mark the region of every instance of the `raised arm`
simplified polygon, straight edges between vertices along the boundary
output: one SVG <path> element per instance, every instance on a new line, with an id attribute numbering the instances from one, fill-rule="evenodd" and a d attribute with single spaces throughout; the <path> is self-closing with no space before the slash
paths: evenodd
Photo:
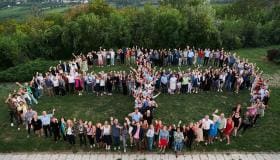
<path id="1" fill-rule="evenodd" d="M 23 87 L 23 85 L 18 82 L 16 82 L 16 85 L 20 86 L 18 87 Z"/>

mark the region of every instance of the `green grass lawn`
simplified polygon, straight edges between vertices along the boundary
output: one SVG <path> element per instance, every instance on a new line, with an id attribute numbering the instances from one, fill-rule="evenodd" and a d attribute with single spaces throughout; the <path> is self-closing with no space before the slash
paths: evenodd
<path id="1" fill-rule="evenodd" d="M 31 6 L 12 6 L 14 7 L 0 9 L 0 21 L 8 20 L 13 19 L 20 20 L 20 21 L 25 19 L 29 16 L 31 15 Z M 44 10 L 43 9 L 43 14 L 60 13 L 64 12 L 65 11 L 71 7 L 69 6 L 63 6 L 65 7 L 52 8 Z"/>
<path id="2" fill-rule="evenodd" d="M 160 95 L 156 100 L 159 106 L 155 114 L 155 119 L 159 118 L 168 124 L 176 123 L 181 120 L 185 123 L 199 120 L 206 114 L 211 114 L 216 108 L 224 112 L 229 115 L 231 108 L 238 102 L 242 103 L 243 107 L 247 107 L 249 103 L 249 92 L 244 90 L 239 94 L 227 93 L 205 92 L 194 95 Z M 97 97 L 94 95 L 85 95 L 80 97 L 76 96 L 53 97 L 55 98 L 44 97 L 40 99 L 38 105 L 34 108 L 40 113 L 44 110 L 50 111 L 54 106 L 57 110 L 56 116 L 60 117 L 63 116 L 67 118 L 81 118 L 95 122 L 93 123 L 107 121 L 111 116 L 119 118 L 121 122 L 126 115 L 133 111 L 133 98 L 128 96 L 124 96 L 120 94 L 115 94 L 112 96 Z M 280 151 L 280 125 L 276 122 L 280 122 L 280 88 L 272 88 L 272 93 L 270 103 L 270 108 L 265 112 L 265 117 L 261 119 L 256 127 L 249 130 L 241 137 L 233 138 L 231 145 L 226 146 L 225 143 L 217 142 L 207 147 L 203 146 L 198 146 L 194 151 Z M 68 143 L 60 142 L 56 144 L 50 139 L 33 137 L 26 139 L 27 131 L 23 128 L 19 131 L 14 127 L 10 127 L 7 107 L 3 102 L 8 93 L 16 87 L 13 83 L 2 83 L 0 86 L 0 128 L 3 132 L 0 132 L 0 152 L 31 151 L 61 151 L 70 150 Z M 250 59 L 250 61 L 255 62 L 261 67 L 265 64 L 264 71 L 271 74 L 280 69 L 280 67 L 262 60 L 265 54 L 266 48 L 259 49 L 243 49 L 238 51 L 239 54 Z M 115 70 L 127 70 L 127 67 L 114 67 Z M 88 149 L 77 147 L 78 151 L 88 151 Z M 112 68 L 105 67 L 97 70 L 102 70 L 107 71 Z"/>

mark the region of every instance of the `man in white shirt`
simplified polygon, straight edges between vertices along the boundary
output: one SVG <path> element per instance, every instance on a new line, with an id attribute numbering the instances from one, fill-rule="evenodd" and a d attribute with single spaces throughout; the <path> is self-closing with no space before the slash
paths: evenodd
<path id="1" fill-rule="evenodd" d="M 204 64 L 202 65 L 207 66 L 208 64 L 208 63 L 210 55 L 210 49 L 206 49 L 204 52 L 205 57 L 204 58 Z"/>
<path id="2" fill-rule="evenodd" d="M 75 81 L 74 77 L 75 79 L 74 75 L 70 74 L 67 75 L 67 76 L 69 88 L 69 93 L 74 93 L 74 88 Z"/>
<path id="3" fill-rule="evenodd" d="M 209 140 L 209 136 L 208 135 L 211 123 L 212 125 L 213 123 L 213 121 L 209 119 L 209 115 L 206 115 L 204 119 L 202 119 L 202 126 L 203 132 L 205 143 L 206 146 L 207 144 L 207 143 Z"/>
<path id="4" fill-rule="evenodd" d="M 188 52 L 188 56 L 187 61 L 189 66 L 192 66 L 193 61 L 194 53 L 192 49 L 191 48 Z"/>

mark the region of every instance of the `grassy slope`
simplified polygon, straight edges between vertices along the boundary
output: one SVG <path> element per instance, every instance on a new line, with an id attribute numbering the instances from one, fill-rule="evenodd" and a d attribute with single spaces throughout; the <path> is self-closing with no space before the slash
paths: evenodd
<path id="1" fill-rule="evenodd" d="M 201 93 L 197 95 L 173 95 L 175 96 L 163 95 L 159 96 L 157 100 L 160 108 L 156 111 L 156 118 L 161 118 L 164 122 L 175 123 L 182 119 L 184 123 L 188 123 L 191 121 L 195 121 L 217 108 L 222 111 L 228 114 L 230 112 L 230 108 L 237 102 L 242 102 L 245 107 L 249 102 L 249 95 L 248 91 L 243 91 L 238 95 L 230 93 Z M 51 98 L 45 97 L 40 100 L 39 105 L 36 106 L 36 110 L 40 112 L 43 110 L 51 110 L 54 105 L 57 109 L 57 116 L 61 116 L 81 118 L 85 118 L 94 122 L 107 120 L 110 116 L 115 116 L 122 120 L 133 108 L 133 97 L 123 96 L 119 94 L 116 94 L 111 97 L 98 97 L 91 95 L 85 95 L 81 97 L 73 96 L 59 97 Z M 266 112 L 265 116 L 255 128 L 251 129 L 241 137 L 233 139 L 232 144 L 233 145 L 227 146 L 223 143 L 218 142 L 213 145 L 206 147 L 199 146 L 195 151 L 215 151 L 219 150 L 227 151 L 231 150 L 238 151 L 280 151 L 280 141 L 279 137 L 280 131 L 279 124 L 275 123 L 279 121 L 280 110 L 279 106 L 280 102 L 280 88 L 272 88 L 272 92 L 270 104 L 270 109 Z M 0 133 L 0 152 L 19 151 L 40 151 L 61 150 L 65 150 L 69 149 L 68 143 L 61 143 L 55 144 L 50 140 L 46 140 L 43 138 L 37 138 L 33 137 L 28 140 L 26 138 L 26 132 L 23 128 L 19 131 L 9 126 L 7 110 L 5 105 L 1 99 L 0 118 L 0 129 L 3 129 Z M 247 56 L 252 61 L 258 61 L 263 55 L 266 49 L 242 49 L 239 53 L 243 56 Z M 14 89 L 14 84 L 0 84 L 0 97 L 4 99 L 8 92 Z M 274 64 L 267 64 L 267 66 L 263 69 L 271 74 L 270 67 L 279 70 L 279 66 L 275 66 Z M 266 64 L 262 61 L 257 64 Z M 103 68 L 103 70 L 108 70 L 108 68 Z M 117 69 L 121 69 L 121 67 L 117 67 Z M 250 53 L 255 53 L 254 55 Z"/>
<path id="2" fill-rule="evenodd" d="M 15 7 L 0 9 L 0 21 L 8 20 L 10 19 L 23 20 L 29 16 L 30 16 L 31 12 L 30 8 L 32 7 L 26 6 L 13 6 Z M 62 7 L 49 9 L 43 11 L 44 14 L 57 13 L 61 13 L 65 11 L 70 8 L 67 5 L 66 7 Z"/>

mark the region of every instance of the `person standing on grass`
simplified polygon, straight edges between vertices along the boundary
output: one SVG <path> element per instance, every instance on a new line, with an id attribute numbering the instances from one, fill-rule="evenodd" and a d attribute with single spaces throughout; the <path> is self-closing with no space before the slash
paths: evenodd
<path id="1" fill-rule="evenodd" d="M 242 119 L 239 113 L 237 111 L 232 117 L 232 119 L 234 123 L 234 129 L 233 134 L 236 138 L 237 135 L 237 132 L 239 129 L 242 123 Z"/>
<path id="2" fill-rule="evenodd" d="M 204 59 L 203 66 L 208 66 L 210 55 L 210 49 L 205 49 L 204 54 Z"/>
<path id="3" fill-rule="evenodd" d="M 195 141 L 197 144 L 198 146 L 199 143 L 204 141 L 203 136 L 202 121 L 203 120 L 200 121 L 195 124 L 193 129 L 194 129 L 196 139 L 195 137 Z"/>
<path id="4" fill-rule="evenodd" d="M 17 114 L 17 108 L 13 101 L 14 94 L 13 97 L 10 93 L 8 97 L 5 101 L 5 102 L 8 106 L 9 110 L 10 122 L 11 127 L 15 126 L 14 125 L 14 119 L 15 119 L 17 127 L 19 124 L 19 120 Z M 32 117 L 31 118 L 32 120 Z"/>
<path id="5" fill-rule="evenodd" d="M 59 83 L 58 76 L 53 76 L 52 80 L 54 92 L 56 96 L 59 95 Z"/>
<path id="6" fill-rule="evenodd" d="M 85 145 L 86 147 L 86 134 L 87 130 L 86 129 L 85 124 L 82 119 L 80 119 L 77 128 L 78 126 L 78 134 L 80 142 L 80 146 Z"/>
<path id="7" fill-rule="evenodd" d="M 248 111 L 247 111 L 242 119 L 242 123 L 240 127 L 239 126 L 239 130 L 243 129 L 242 132 L 243 133 L 239 136 L 243 136 L 241 135 L 244 134 L 246 130 L 252 126 L 252 120 L 250 119 L 250 115 Z"/>
<path id="8" fill-rule="evenodd" d="M 102 124 L 101 123 L 97 123 L 96 125 L 96 129 L 95 136 L 96 142 L 98 149 L 101 145 L 102 141 Z"/>
<path id="9" fill-rule="evenodd" d="M 60 141 L 60 126 L 58 121 L 54 116 L 51 120 L 50 126 L 51 128 L 52 133 L 53 131 L 54 139 L 54 140 L 56 144 L 59 139 Z"/>
<path id="10" fill-rule="evenodd" d="M 35 114 L 32 119 L 31 122 L 34 133 L 40 137 L 42 136 L 42 123 L 41 119 L 38 118 L 37 114 Z"/>
<path id="11" fill-rule="evenodd" d="M 74 93 L 75 83 L 75 76 L 72 74 L 67 73 L 66 78 L 67 76 L 68 82 L 69 93 L 72 94 Z"/>
<path id="12" fill-rule="evenodd" d="M 114 146 L 114 150 L 118 150 L 116 149 L 120 150 L 120 142 L 121 130 L 122 128 L 119 124 L 118 119 L 115 119 L 111 121 L 112 136 L 113 138 Z"/>
<path id="13" fill-rule="evenodd" d="M 123 148 L 125 154 L 127 150 L 127 140 L 129 137 L 129 124 L 128 126 L 129 121 L 126 120 L 126 121 L 123 126 L 121 132 L 122 141 L 123 143 Z"/>
<path id="14" fill-rule="evenodd" d="M 61 117 L 59 124 L 60 132 L 60 133 L 62 136 L 64 141 L 68 140 L 66 138 L 66 134 L 65 129 L 66 131 L 66 125 L 64 117 Z"/>
<path id="15" fill-rule="evenodd" d="M 112 141 L 111 132 L 111 127 L 108 123 L 108 121 L 105 121 L 104 125 L 102 127 L 102 134 L 104 142 L 106 146 L 106 151 L 109 151 L 111 148 Z"/>
<path id="16" fill-rule="evenodd" d="M 112 49 L 109 50 L 111 60 L 110 58 L 111 61 L 110 63 L 113 67 L 115 64 L 115 51 Z"/>
<path id="17" fill-rule="evenodd" d="M 212 124 L 210 125 L 209 134 L 209 144 L 213 144 L 214 139 L 217 137 L 218 131 L 219 121 L 216 120 L 218 119 L 214 120 Z"/>
<path id="18" fill-rule="evenodd" d="M 177 158 L 178 156 L 178 155 L 182 150 L 183 146 L 184 138 L 183 132 L 181 132 L 181 128 L 179 127 L 177 127 L 177 129 L 174 133 L 174 150 Z"/>
<path id="19" fill-rule="evenodd" d="M 53 117 L 55 110 L 56 109 L 53 109 L 51 114 L 47 114 L 47 112 L 45 111 L 42 112 L 42 116 L 39 116 L 39 119 L 41 119 L 44 132 L 44 134 L 46 138 L 50 136 L 51 138 L 52 134 L 50 126 L 51 117 Z"/>
<path id="20" fill-rule="evenodd" d="M 213 121 L 209 119 L 209 117 L 207 114 L 203 120 L 202 118 L 202 122 L 203 134 L 205 142 L 205 145 L 207 145 L 209 141 L 209 133 L 210 125 L 213 124 Z"/>
<path id="21" fill-rule="evenodd" d="M 98 67 L 103 67 L 103 59 L 101 51 L 98 51 L 97 53 L 98 63 Z"/>
<path id="22" fill-rule="evenodd" d="M 164 154 L 165 152 L 165 150 L 168 144 L 169 140 L 169 133 L 166 126 L 164 126 L 163 129 L 162 128 L 159 132 L 159 144 L 160 150 L 159 152 Z"/>
<path id="23" fill-rule="evenodd" d="M 147 140 L 147 144 L 148 146 L 147 147 L 149 151 L 152 151 L 153 147 L 154 133 L 154 126 L 152 124 L 148 127 L 150 128 L 148 129 L 146 134 Z"/>
<path id="24" fill-rule="evenodd" d="M 72 120 L 67 120 L 66 131 L 66 136 L 68 141 L 70 145 L 74 146 L 75 144 L 75 132 L 74 125 Z"/>
<path id="25" fill-rule="evenodd" d="M 32 124 L 31 122 L 33 117 L 35 116 L 33 115 L 37 115 L 37 112 L 32 110 L 32 109 L 33 108 L 29 107 L 27 112 L 25 113 L 25 117 L 24 117 L 27 130 L 28 130 L 28 133 L 27 138 L 29 138 L 30 137 Z"/>
<path id="26" fill-rule="evenodd" d="M 94 146 L 95 148 L 94 138 L 96 129 L 94 125 L 93 126 L 91 121 L 90 120 L 86 126 L 86 133 L 91 150 Z"/>
<path id="27" fill-rule="evenodd" d="M 213 118 L 217 120 L 218 124 L 218 132 L 220 140 L 221 142 L 223 139 L 223 132 L 226 127 L 227 120 L 224 115 L 224 113 L 221 113 L 218 117 L 217 113 L 219 112 L 217 108 L 213 113 L 212 116 L 215 117 Z"/>
<path id="28" fill-rule="evenodd" d="M 84 85 L 82 78 L 80 74 L 78 74 L 75 78 L 75 89 L 78 93 L 79 97 L 80 96 L 82 95 L 83 87 L 83 83 Z"/>
<path id="29" fill-rule="evenodd" d="M 227 145 L 231 144 L 230 143 L 230 137 L 234 128 L 234 123 L 232 119 L 233 118 L 228 118 L 227 121 L 226 128 L 224 129 L 224 133 L 223 131 L 225 138 L 226 136 L 227 141 Z"/>
<path id="30" fill-rule="evenodd" d="M 133 141 L 137 149 L 137 151 L 140 151 L 142 146 L 141 145 L 142 141 L 144 137 L 144 132 L 142 128 L 141 127 L 140 123 L 138 122 L 137 121 L 135 125 L 133 125 L 132 133 Z"/>

